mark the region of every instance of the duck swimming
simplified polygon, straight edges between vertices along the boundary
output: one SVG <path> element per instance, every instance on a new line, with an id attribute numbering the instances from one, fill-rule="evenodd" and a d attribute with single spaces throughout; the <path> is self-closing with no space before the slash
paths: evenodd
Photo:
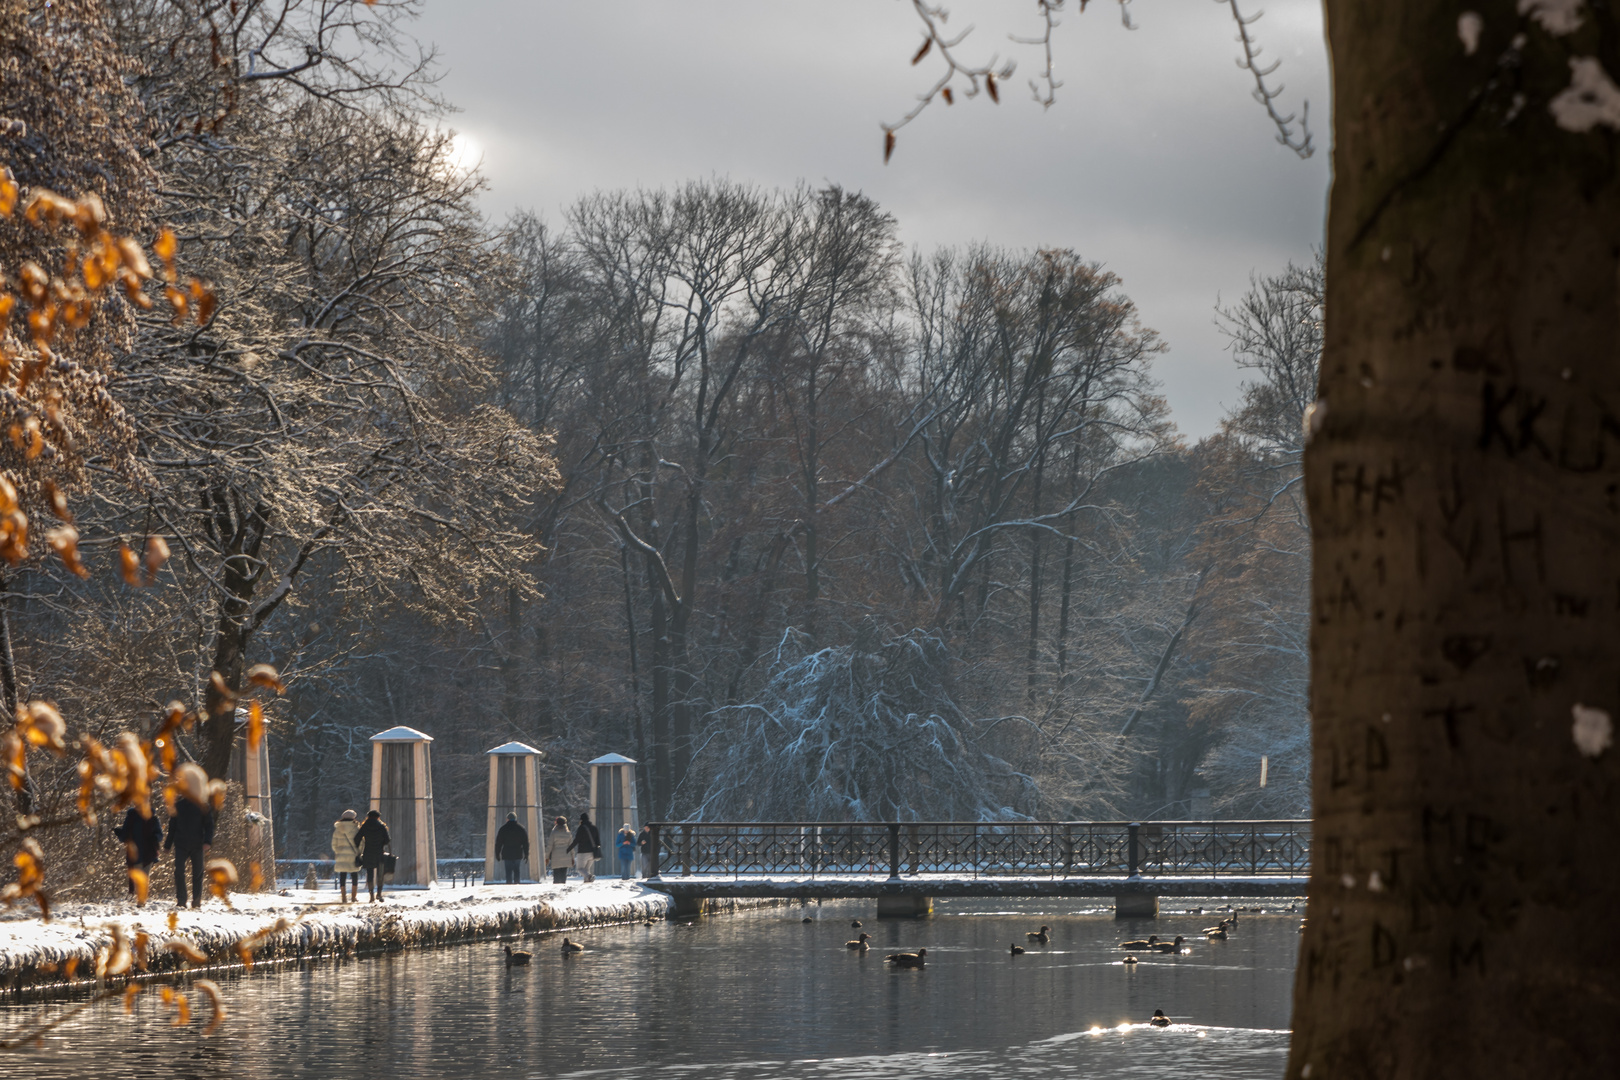
<path id="1" fill-rule="evenodd" d="M 1154 1014 L 1149 1022 L 1152 1026 L 1159 1027 L 1167 1027 L 1171 1025 L 1170 1019 L 1164 1014 L 1162 1010 L 1155 1010 Z"/>
<path id="2" fill-rule="evenodd" d="M 863 952 L 867 951 L 870 947 L 868 943 L 869 937 L 868 933 L 862 932 L 857 939 L 845 942 L 846 948 Z"/>
<path id="3" fill-rule="evenodd" d="M 561 947 L 561 951 L 565 954 L 572 954 L 579 953 L 584 951 L 584 946 L 580 944 L 571 942 L 569 938 L 565 937 L 562 942 Z"/>
<path id="4" fill-rule="evenodd" d="M 1228 937 L 1228 931 L 1223 927 L 1210 928 L 1203 932 L 1206 938 L 1214 940 L 1226 940 Z"/>
<path id="5" fill-rule="evenodd" d="M 1015 956 L 1023 954 L 1027 951 L 1024 948 L 1014 943 L 1010 945 L 1010 954 Z"/>
<path id="6" fill-rule="evenodd" d="M 885 961 L 897 967 L 906 968 L 921 968 L 925 966 L 926 960 L 926 948 L 913 952 L 904 952 L 889 954 L 885 957 Z"/>
<path id="7" fill-rule="evenodd" d="M 1185 938 L 1179 935 L 1171 942 L 1158 942 L 1153 945 L 1153 949 L 1159 952 L 1172 953 L 1179 952 L 1183 945 Z"/>
<path id="8" fill-rule="evenodd" d="M 514 951 L 509 945 L 505 947 L 506 963 L 509 966 L 523 966 L 529 964 L 532 957 L 532 953 L 525 951 Z"/>
<path id="9" fill-rule="evenodd" d="M 1138 949 L 1145 950 L 1154 948 L 1158 941 L 1157 935 L 1150 935 L 1149 939 L 1128 941 L 1121 944 L 1120 948 L 1131 949 Z"/>
<path id="10" fill-rule="evenodd" d="M 1122 964 L 1129 966 L 1135 965 L 1140 961 L 1133 955 L 1127 955 L 1122 959 Z"/>
<path id="11" fill-rule="evenodd" d="M 1030 932 L 1026 933 L 1026 938 L 1044 944 L 1049 941 L 1049 934 L 1050 926 L 1042 925 L 1038 932 Z"/>

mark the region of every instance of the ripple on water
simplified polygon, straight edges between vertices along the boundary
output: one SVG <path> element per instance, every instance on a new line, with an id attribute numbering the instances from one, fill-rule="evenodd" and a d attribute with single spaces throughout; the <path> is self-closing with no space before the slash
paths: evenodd
<path id="1" fill-rule="evenodd" d="M 657 1068 L 594 1070 L 558 1074 L 569 1078 L 639 1076 L 670 1078 L 700 1077 L 704 1080 L 900 1080 L 913 1077 L 992 1078 L 1043 1078 L 1084 1077 L 1122 1080 L 1191 1077 L 1213 1080 L 1250 1080 L 1283 1075 L 1290 1032 L 1264 1029 L 1209 1028 L 1178 1024 L 1166 1029 L 1134 1024 L 1064 1034 L 1028 1045 L 1001 1049 L 709 1064 L 674 1065 Z"/>

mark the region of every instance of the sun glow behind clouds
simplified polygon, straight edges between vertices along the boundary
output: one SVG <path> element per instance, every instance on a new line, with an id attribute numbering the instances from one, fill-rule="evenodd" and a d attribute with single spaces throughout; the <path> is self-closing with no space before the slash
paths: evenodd
<path id="1" fill-rule="evenodd" d="M 447 156 L 447 163 L 458 172 L 469 172 L 479 167 L 483 159 L 483 145 L 467 133 L 457 132 L 452 136 Z"/>

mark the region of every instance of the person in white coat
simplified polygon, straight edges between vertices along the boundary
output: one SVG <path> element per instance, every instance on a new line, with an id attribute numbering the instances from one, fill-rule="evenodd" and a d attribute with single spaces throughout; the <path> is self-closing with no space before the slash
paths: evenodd
<path id="1" fill-rule="evenodd" d="M 357 900 L 359 873 L 359 856 L 356 837 L 359 828 L 356 811 L 349 809 L 344 811 L 339 820 L 335 822 L 331 843 L 334 859 L 334 874 L 340 888 L 340 902 L 347 903 Z"/>
<path id="2" fill-rule="evenodd" d="M 573 864 L 570 852 L 573 842 L 573 837 L 565 817 L 557 816 L 547 844 L 547 863 L 551 870 L 553 883 L 565 885 L 568 871 Z"/>

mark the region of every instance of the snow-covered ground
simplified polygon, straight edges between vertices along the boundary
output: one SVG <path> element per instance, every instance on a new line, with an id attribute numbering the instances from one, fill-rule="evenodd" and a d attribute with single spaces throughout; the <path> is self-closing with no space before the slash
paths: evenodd
<path id="1" fill-rule="evenodd" d="M 0 914 L 0 983 L 9 989 L 60 983 L 69 960 L 76 959 L 75 981 L 94 978 L 98 951 L 114 949 L 114 925 L 131 943 L 143 931 L 151 937 L 148 952 L 152 971 L 176 970 L 187 945 L 209 956 L 192 967 L 239 963 L 238 944 L 260 935 L 254 959 L 262 960 L 421 945 L 664 917 L 674 907 L 670 898 L 635 881 L 602 880 L 589 884 L 486 885 L 388 891 L 384 902 L 340 904 L 331 885 L 319 890 L 288 889 L 285 895 L 232 893 L 230 906 L 210 896 L 200 909 L 175 910 L 172 901 L 154 899 L 141 909 L 132 902 L 64 904 L 54 908 L 49 923 L 19 908 Z"/>

